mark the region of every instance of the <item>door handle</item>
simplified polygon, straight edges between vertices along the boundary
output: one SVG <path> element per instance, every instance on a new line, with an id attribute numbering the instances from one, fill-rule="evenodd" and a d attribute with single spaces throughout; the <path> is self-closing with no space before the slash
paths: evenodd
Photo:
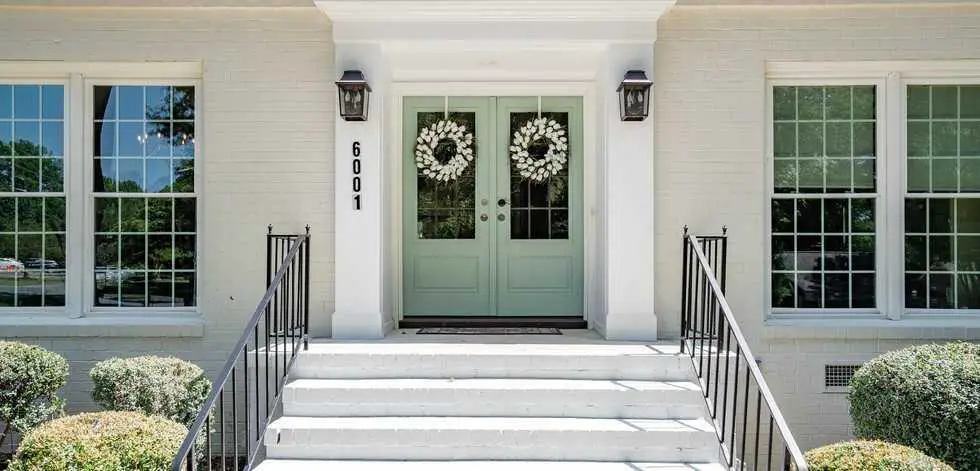
<path id="1" fill-rule="evenodd" d="M 501 198 L 499 200 L 498 198 L 497 204 L 499 207 L 503 207 L 507 205 L 508 203 L 507 199 Z"/>

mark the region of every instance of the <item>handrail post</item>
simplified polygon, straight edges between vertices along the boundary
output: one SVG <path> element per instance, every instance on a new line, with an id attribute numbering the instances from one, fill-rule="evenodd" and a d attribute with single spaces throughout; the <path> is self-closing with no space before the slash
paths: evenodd
<path id="1" fill-rule="evenodd" d="M 688 279 L 689 275 L 688 258 L 688 227 L 686 224 L 683 229 L 682 248 L 682 265 L 683 269 L 682 274 L 682 291 L 681 295 L 682 299 L 681 310 L 681 343 L 680 352 L 685 353 L 685 347 L 687 332 L 688 314 Z"/>
<path id="2" fill-rule="evenodd" d="M 272 233 L 273 231 L 273 225 L 269 223 L 266 239 L 266 271 L 266 290 L 270 287 L 271 283 L 272 273 L 272 249 L 274 238 Z"/>
<path id="3" fill-rule="evenodd" d="M 311 255 L 311 243 L 310 226 L 306 225 L 306 232 L 305 247 L 304 256 L 305 260 L 304 265 L 305 270 L 303 283 L 304 287 L 304 321 L 303 319 L 304 326 L 303 330 L 304 340 L 304 350 L 308 350 L 309 344 L 310 310 L 310 283 L 311 279 L 310 274 L 311 269 L 310 265 Z"/>

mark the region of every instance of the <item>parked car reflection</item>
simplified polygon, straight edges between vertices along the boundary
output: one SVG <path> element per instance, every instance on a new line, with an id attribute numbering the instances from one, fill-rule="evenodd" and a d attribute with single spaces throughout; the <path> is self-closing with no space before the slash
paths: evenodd
<path id="1" fill-rule="evenodd" d="M 0 275 L 11 278 L 22 278 L 27 275 L 24 264 L 13 258 L 0 258 Z"/>

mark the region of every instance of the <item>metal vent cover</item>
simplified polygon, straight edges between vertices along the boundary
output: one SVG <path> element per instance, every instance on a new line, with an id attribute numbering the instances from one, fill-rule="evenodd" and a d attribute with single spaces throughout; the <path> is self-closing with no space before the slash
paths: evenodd
<path id="1" fill-rule="evenodd" d="M 826 389 L 836 389 L 847 388 L 851 379 L 854 375 L 861 365 L 847 364 L 827 364 L 825 367 L 824 384 Z"/>

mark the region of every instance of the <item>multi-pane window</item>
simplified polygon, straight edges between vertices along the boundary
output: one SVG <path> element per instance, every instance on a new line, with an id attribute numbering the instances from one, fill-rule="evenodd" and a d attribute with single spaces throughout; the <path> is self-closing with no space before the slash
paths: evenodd
<path id="1" fill-rule="evenodd" d="M 472 162 L 458 177 L 450 181 L 440 181 L 424 174 L 423 170 L 417 168 L 417 233 L 419 239 L 476 239 L 475 193 L 477 184 L 476 177 L 476 162 Z M 434 125 L 447 118 L 463 126 L 474 134 L 473 152 L 476 156 L 481 136 L 476 136 L 476 114 L 472 112 L 452 112 L 447 114 L 443 112 L 418 112 L 417 132 Z M 444 140 L 434 149 L 436 158 L 445 161 L 454 156 L 455 146 L 450 140 Z"/>
<path id="2" fill-rule="evenodd" d="M 906 89 L 907 180 L 905 206 L 905 308 L 910 309 L 980 309 L 980 85 L 909 85 Z"/>
<path id="3" fill-rule="evenodd" d="M 65 132 L 65 90 L 63 85 L 47 84 L 5 84 L 0 81 L 0 307 L 44 307 L 65 306 L 66 257 L 66 202 L 64 190 Z"/>
<path id="4" fill-rule="evenodd" d="M 516 161 L 510 160 L 511 202 L 511 239 L 569 239 L 569 201 L 568 197 L 569 165 L 565 165 L 559 172 L 541 181 L 537 181 L 522 177 Z M 568 129 L 569 117 L 568 112 L 545 112 L 540 114 L 529 112 L 510 113 L 510 131 L 508 135 L 514 135 L 526 123 L 540 117 L 556 121 L 564 129 Z M 548 144 L 543 142 L 534 142 L 530 150 L 533 155 L 544 155 L 548 150 Z"/>
<path id="5" fill-rule="evenodd" d="M 773 308 L 796 309 L 840 309 L 876 307 L 876 203 L 878 196 L 876 177 L 876 86 L 775 86 L 773 90 L 773 195 L 771 203 L 771 304 Z"/>
<path id="6" fill-rule="evenodd" d="M 194 183 L 195 152 L 194 141 L 195 96 L 193 87 L 167 86 L 95 86 L 93 92 L 93 179 L 91 188 L 94 198 L 94 304 L 98 307 L 187 307 L 196 305 L 196 201 Z"/>

